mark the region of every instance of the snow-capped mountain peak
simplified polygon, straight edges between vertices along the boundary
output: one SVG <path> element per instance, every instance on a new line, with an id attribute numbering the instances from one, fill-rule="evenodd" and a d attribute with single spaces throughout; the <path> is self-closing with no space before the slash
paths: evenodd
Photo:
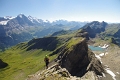
<path id="1" fill-rule="evenodd" d="M 23 18 L 24 14 L 23 15 L 22 13 L 18 15 L 18 17 Z"/>
<path id="2" fill-rule="evenodd" d="M 41 23 L 41 20 L 36 18 L 37 17 L 33 17 L 29 15 L 28 18 L 32 23 L 37 23 L 35 22 L 40 23 Z"/>

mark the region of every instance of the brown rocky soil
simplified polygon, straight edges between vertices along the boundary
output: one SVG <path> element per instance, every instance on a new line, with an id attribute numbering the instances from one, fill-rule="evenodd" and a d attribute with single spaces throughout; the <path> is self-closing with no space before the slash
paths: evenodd
<path id="1" fill-rule="evenodd" d="M 109 53 L 101 57 L 102 64 L 106 67 L 104 68 L 108 68 L 116 75 L 115 78 L 116 80 L 120 80 L 120 48 L 119 47 L 114 45 L 115 46 L 112 46 L 108 47 L 107 51 L 104 51 L 105 54 L 105 52 L 107 52 Z M 103 80 L 113 80 L 109 74 L 106 74 L 106 77 L 100 79 Z M 98 51 L 94 51 L 95 54 L 99 54 L 104 53 Z"/>

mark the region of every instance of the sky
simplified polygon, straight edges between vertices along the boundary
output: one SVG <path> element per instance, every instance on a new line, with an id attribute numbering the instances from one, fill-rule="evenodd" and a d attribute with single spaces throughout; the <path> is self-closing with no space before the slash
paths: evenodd
<path id="1" fill-rule="evenodd" d="M 14 17 L 22 13 L 23 14 L 27 16 L 31 15 L 32 16 L 40 19 L 52 21 L 60 19 L 64 19 L 70 21 L 98 21 L 115 22 L 120 22 L 120 0 L 0 0 L 0 17 L 9 16 L 14 16 Z"/>

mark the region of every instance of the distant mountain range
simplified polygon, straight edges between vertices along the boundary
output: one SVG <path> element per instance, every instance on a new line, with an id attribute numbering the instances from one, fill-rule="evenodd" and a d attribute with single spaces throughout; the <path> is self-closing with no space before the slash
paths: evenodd
<path id="1" fill-rule="evenodd" d="M 94 21 L 90 23 L 84 22 L 69 21 L 65 20 L 58 20 L 51 22 L 50 22 L 47 20 L 45 21 L 41 19 L 38 19 L 34 17 L 30 16 L 26 16 L 23 14 L 19 14 L 19 15 L 15 17 L 9 16 L 4 17 L 0 17 L 0 49 L 4 50 L 6 48 L 14 45 L 21 42 L 28 41 L 34 38 L 38 38 L 51 35 L 53 36 L 58 35 L 60 31 L 60 34 L 64 34 L 72 32 L 70 31 L 73 30 L 77 30 L 81 28 L 87 32 L 88 32 L 89 37 L 92 38 L 98 37 L 106 40 L 111 39 L 113 43 L 120 45 L 120 25 L 119 23 L 115 24 L 109 24 L 103 21 L 103 22 Z M 63 30 L 68 30 L 67 32 Z M 61 31 L 62 30 L 64 31 Z"/>
<path id="2" fill-rule="evenodd" d="M 8 16 L 4 17 L 0 17 L 0 49 L 3 49 L 4 51 L 4 48 L 14 45 L 20 42 L 27 41 L 33 38 L 37 38 L 46 36 L 58 31 L 63 30 L 76 30 L 80 28 L 81 27 L 87 23 L 85 22 L 77 22 L 73 21 L 61 20 L 57 20 L 51 23 L 48 20 L 44 21 L 42 19 L 38 19 L 31 16 L 26 16 L 23 14 L 19 14 L 18 16 L 14 17 Z"/>
<path id="3" fill-rule="evenodd" d="M 103 22 L 94 21 L 90 23 L 89 23 L 84 26 L 83 25 L 83 30 L 84 30 L 89 33 L 89 37 L 94 38 L 97 36 L 95 35 L 105 31 L 106 26 L 108 26 L 108 23 L 107 23 L 103 21 Z"/>

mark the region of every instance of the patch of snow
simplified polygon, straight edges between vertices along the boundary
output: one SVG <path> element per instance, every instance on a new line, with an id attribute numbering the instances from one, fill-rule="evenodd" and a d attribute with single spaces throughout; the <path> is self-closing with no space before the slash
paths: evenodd
<path id="1" fill-rule="evenodd" d="M 11 19 L 16 18 L 14 17 L 10 17 L 12 18 L 8 18 Z"/>
<path id="2" fill-rule="evenodd" d="M 22 18 L 22 15 L 19 15 L 20 18 Z"/>
<path id="3" fill-rule="evenodd" d="M 119 72 L 115 72 L 118 74 L 120 74 Z"/>
<path id="4" fill-rule="evenodd" d="M 33 24 L 34 22 L 35 21 L 39 23 L 40 23 L 39 19 L 35 18 L 37 17 L 28 16 L 28 18 Z"/>
<path id="5" fill-rule="evenodd" d="M 22 18 L 24 14 L 23 15 L 22 13 L 18 15 L 21 19 Z"/>
<path id="6" fill-rule="evenodd" d="M 106 70 L 106 72 L 112 76 L 113 80 L 116 80 L 115 76 L 117 76 L 108 68 L 104 69 Z"/>
<path id="7" fill-rule="evenodd" d="M 16 17 L 9 16 L 5 16 L 4 19 L 9 19 L 9 20 L 14 18 Z"/>
<path id="8" fill-rule="evenodd" d="M 96 58 L 98 58 L 101 62 L 102 64 L 101 57 L 105 55 L 105 53 L 102 53 L 98 55 L 95 54 Z"/>
<path id="9" fill-rule="evenodd" d="M 28 16 L 28 18 L 33 24 L 33 17 L 32 16 Z"/>
<path id="10" fill-rule="evenodd" d="M 109 53 L 107 52 L 103 53 L 102 53 L 97 56 L 103 57 L 101 56 L 105 56 Z"/>
<path id="11" fill-rule="evenodd" d="M 103 77 L 106 77 L 104 73 L 102 72 Z"/>
<path id="12" fill-rule="evenodd" d="M 49 21 L 48 20 L 44 20 L 44 22 L 48 23 Z"/>
<path id="13" fill-rule="evenodd" d="M 98 55 L 101 57 L 104 56 L 104 53 L 102 53 Z"/>
<path id="14" fill-rule="evenodd" d="M 6 25 L 9 20 L 5 21 L 0 21 L 0 25 Z"/>
<path id="15" fill-rule="evenodd" d="M 103 65 L 107 68 L 109 68 L 108 65 Z"/>
<path id="16" fill-rule="evenodd" d="M 109 52 L 105 52 L 105 57 L 108 53 Z"/>
<path id="17" fill-rule="evenodd" d="M 104 56 L 105 56 L 109 53 L 107 52 L 103 53 L 99 54 L 100 55 L 95 54 L 95 57 L 99 59 L 102 64 L 101 57 Z"/>
<path id="18" fill-rule="evenodd" d="M 34 17 L 35 18 L 33 19 L 39 23 L 39 20 L 38 19 Z"/>
<path id="19" fill-rule="evenodd" d="M 110 46 L 106 44 L 103 44 L 105 45 L 101 47 L 101 46 L 98 47 L 104 48 L 108 48 Z"/>
<path id="20" fill-rule="evenodd" d="M 95 57 L 99 59 L 102 64 L 101 57 L 100 56 L 95 54 Z"/>

